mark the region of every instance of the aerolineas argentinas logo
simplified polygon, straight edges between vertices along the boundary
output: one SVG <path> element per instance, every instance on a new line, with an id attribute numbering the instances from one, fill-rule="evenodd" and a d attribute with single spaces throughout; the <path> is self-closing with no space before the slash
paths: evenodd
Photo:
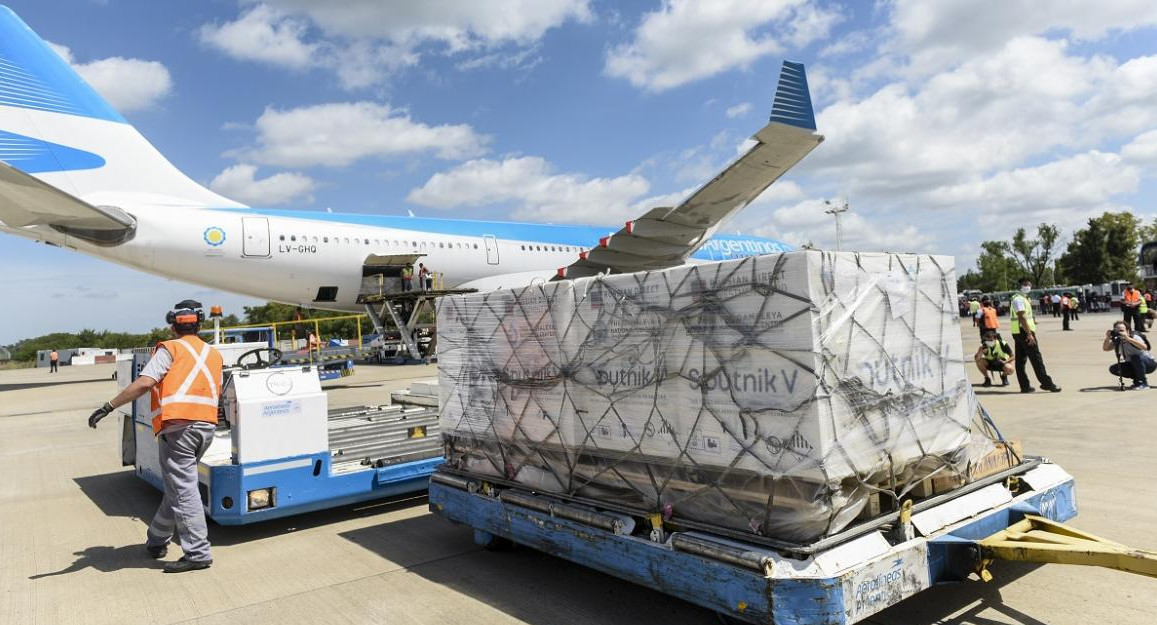
<path id="1" fill-rule="evenodd" d="M 222 228 L 215 226 L 210 226 L 204 231 L 203 236 L 204 241 L 209 245 L 213 247 L 219 247 L 226 241 L 226 233 Z"/>

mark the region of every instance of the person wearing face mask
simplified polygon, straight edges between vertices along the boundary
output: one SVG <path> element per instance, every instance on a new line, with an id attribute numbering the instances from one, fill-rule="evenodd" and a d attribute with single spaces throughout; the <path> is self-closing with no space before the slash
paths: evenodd
<path id="1" fill-rule="evenodd" d="M 1020 280 L 1021 292 L 1016 294 L 1012 298 L 1010 311 L 1011 323 L 1010 323 L 1015 345 L 1015 369 L 1021 393 L 1030 393 L 1037 390 L 1031 386 L 1026 371 L 1026 361 L 1031 362 L 1035 374 L 1042 389 L 1052 392 L 1060 392 L 1061 388 L 1056 385 L 1047 373 L 1036 335 L 1031 303 L 1028 299 L 1028 294 L 1032 289 L 1031 279 L 1026 277 Z"/>
<path id="2" fill-rule="evenodd" d="M 982 345 L 976 353 L 974 359 L 977 366 L 984 376 L 983 387 L 992 387 L 992 381 L 990 377 L 990 372 L 1000 374 L 1002 386 L 1009 386 L 1009 376 L 1013 374 L 1014 368 L 1014 363 L 1013 351 L 994 329 L 984 332 Z"/>

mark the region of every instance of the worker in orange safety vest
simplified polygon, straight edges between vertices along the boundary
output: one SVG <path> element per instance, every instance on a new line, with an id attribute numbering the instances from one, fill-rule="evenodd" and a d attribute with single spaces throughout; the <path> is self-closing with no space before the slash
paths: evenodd
<path id="1" fill-rule="evenodd" d="M 158 440 L 160 463 L 164 486 L 164 498 L 148 529 L 145 548 L 149 556 L 159 559 L 167 555 L 167 547 L 175 535 L 184 554 L 179 560 L 165 564 L 164 573 L 176 573 L 208 568 L 212 562 L 203 507 L 198 489 L 198 464 L 212 441 L 218 419 L 218 406 L 222 384 L 223 361 L 219 352 L 200 339 L 198 335 L 204 316 L 201 303 L 185 299 L 165 316 L 176 338 L 158 343 L 151 358 L 134 381 L 116 396 L 91 414 L 88 421 L 91 428 L 116 408 L 151 393 L 152 429 Z"/>

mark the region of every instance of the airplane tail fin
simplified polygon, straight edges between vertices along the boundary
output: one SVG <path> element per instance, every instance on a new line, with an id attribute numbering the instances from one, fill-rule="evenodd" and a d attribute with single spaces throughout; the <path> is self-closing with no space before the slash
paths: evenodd
<path id="1" fill-rule="evenodd" d="M 201 186 L 180 172 L 111 106 L 63 59 L 10 9 L 0 5 L 0 161 L 92 206 L 107 206 L 130 209 L 140 206 L 229 207 L 242 206 Z M 8 203 L 7 212 L 19 209 L 20 188 L 4 188 L 9 176 L 0 176 L 0 207 Z M 53 224 L 43 216 L 35 222 Z"/>

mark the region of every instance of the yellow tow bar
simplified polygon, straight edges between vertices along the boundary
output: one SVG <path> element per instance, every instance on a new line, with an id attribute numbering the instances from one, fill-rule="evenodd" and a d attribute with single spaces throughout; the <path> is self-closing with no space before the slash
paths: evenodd
<path id="1" fill-rule="evenodd" d="M 990 581 L 993 577 L 987 569 L 988 565 L 995 560 L 1099 566 L 1157 578 L 1157 553 L 1128 547 L 1036 515 L 1026 515 L 1024 519 L 978 542 L 981 552 L 981 557 L 977 571 L 983 581 Z"/>

